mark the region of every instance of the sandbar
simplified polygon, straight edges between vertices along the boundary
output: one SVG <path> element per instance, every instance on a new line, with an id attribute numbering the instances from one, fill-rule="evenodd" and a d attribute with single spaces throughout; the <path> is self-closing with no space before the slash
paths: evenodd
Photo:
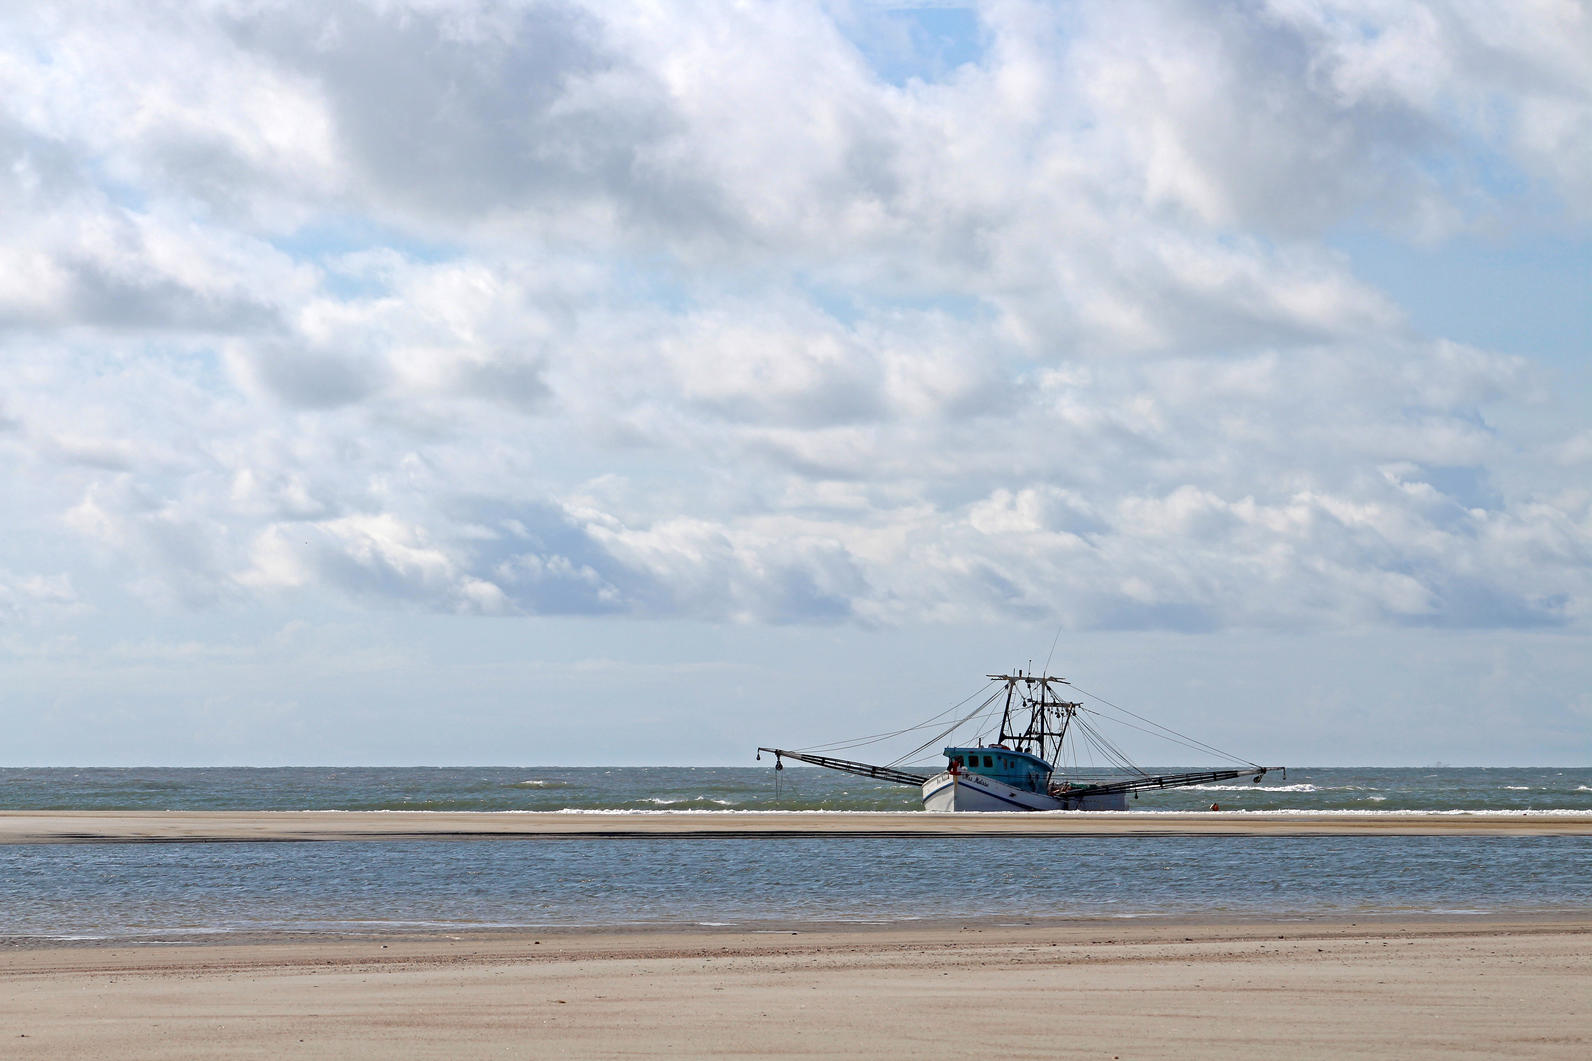
<path id="1" fill-rule="evenodd" d="M 528 838 L 554 836 L 765 836 L 788 835 L 941 836 L 992 835 L 1031 836 L 1090 835 L 1592 835 L 1592 814 L 1513 812 L 1428 813 L 1164 812 L 1083 812 L 951 814 L 916 812 L 666 812 L 194 811 L 0 811 L 0 844 L 111 842 L 237 842 L 430 839 L 441 840 Z"/>
<path id="2" fill-rule="evenodd" d="M 0 1055 L 14 1059 L 186 1058 L 785 1057 L 1217 1057 L 1583 1058 L 1592 1055 L 1592 914 L 1572 912 L 1539 916 L 1218 922 L 1165 919 L 1009 924 L 987 922 L 652 931 L 562 930 L 191 946 L 111 945 L 0 950 Z"/>

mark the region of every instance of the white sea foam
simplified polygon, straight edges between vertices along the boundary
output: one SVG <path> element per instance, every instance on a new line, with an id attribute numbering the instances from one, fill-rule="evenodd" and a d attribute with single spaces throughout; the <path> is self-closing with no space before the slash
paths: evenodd
<path id="1" fill-rule="evenodd" d="M 774 809 L 713 810 L 701 808 L 691 808 L 676 810 L 652 809 L 563 807 L 555 811 L 518 811 L 509 813 L 540 814 L 553 813 L 575 815 L 620 816 L 640 816 L 719 815 L 732 813 L 738 815 L 775 815 L 779 816 L 800 815 L 851 816 L 899 812 L 886 812 L 851 810 L 805 809 L 790 810 Z M 1069 812 L 1087 815 L 1096 812 Z M 910 810 L 898 813 L 912 813 Z"/>
<path id="2" fill-rule="evenodd" d="M 679 799 L 671 799 L 660 797 L 647 797 L 640 801 L 663 807 L 673 807 L 681 804 L 692 803 L 709 802 L 721 807 L 733 807 L 737 805 L 733 800 L 698 797 Z"/>
<path id="3" fill-rule="evenodd" d="M 1258 810 L 1239 809 L 1216 812 L 1186 809 L 1113 811 L 1109 810 L 1065 810 L 1018 812 L 984 812 L 977 815 L 979 819 L 1054 817 L 1073 817 L 1090 820 L 1116 817 L 1145 819 L 1166 816 L 1267 818 L 1318 817 L 1376 817 L 1393 818 L 1439 816 L 1466 816 L 1502 819 L 1525 817 L 1587 817 L 1592 811 L 1572 808 L 1460 809 L 1392 809 L 1388 810 L 1295 808 Z M 911 810 L 891 811 L 807 809 L 801 810 L 712 810 L 696 808 L 679 810 L 609 809 L 566 807 L 556 811 L 522 811 L 485 813 L 558 814 L 604 816 L 662 816 L 734 814 L 738 816 L 825 816 L 830 817 L 867 816 L 919 813 Z M 1370 800 L 1383 800 L 1387 797 L 1372 796 Z"/>
<path id="4" fill-rule="evenodd" d="M 1268 786 L 1252 784 L 1236 785 L 1209 784 L 1190 786 L 1193 790 L 1214 791 L 1276 792 L 1316 792 L 1320 790 L 1316 785 L 1305 783 L 1277 786 Z"/>
<path id="5" fill-rule="evenodd" d="M 1280 809 L 1225 812 L 1248 818 L 1287 817 L 1309 816 L 1314 817 L 1363 817 L 1408 818 L 1459 816 L 1493 819 L 1505 819 L 1521 817 L 1585 817 L 1590 813 L 1583 809 L 1544 809 L 1523 808 L 1519 809 L 1447 809 L 1443 810 L 1425 809 L 1364 810 L 1360 809 Z M 1114 812 L 1092 811 L 1079 813 L 1095 816 Z M 1152 813 L 1196 814 L 1201 812 L 1173 811 Z"/>

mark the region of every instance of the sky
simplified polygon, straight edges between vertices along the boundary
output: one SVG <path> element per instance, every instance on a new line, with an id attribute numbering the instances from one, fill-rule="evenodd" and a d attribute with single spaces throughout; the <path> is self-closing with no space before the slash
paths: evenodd
<path id="1" fill-rule="evenodd" d="M 198 0 L 56 4 L 0 3 L 0 765 L 750 764 L 757 744 L 799 747 L 908 725 L 955 705 L 993 672 L 1032 665 L 1253 761 L 1298 765 L 1587 765 L 1592 753 L 1592 4 L 1561 0 L 1402 3 L 1332 0 L 949 4 Z"/>

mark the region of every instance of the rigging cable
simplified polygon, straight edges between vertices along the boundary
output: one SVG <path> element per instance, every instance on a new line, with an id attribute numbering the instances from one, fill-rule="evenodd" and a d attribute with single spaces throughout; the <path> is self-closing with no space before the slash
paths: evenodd
<path id="1" fill-rule="evenodd" d="M 1073 720 L 1084 735 L 1102 756 L 1118 768 L 1142 776 L 1148 776 L 1146 771 L 1135 764 L 1123 751 L 1086 719 L 1080 717 Z"/>
<path id="2" fill-rule="evenodd" d="M 1215 754 L 1232 762 L 1243 764 L 1247 767 L 1255 767 L 1255 764 L 1191 739 L 1179 739 L 1182 735 L 1170 736 L 1176 731 L 1164 731 L 1137 726 L 1120 718 L 1110 718 L 1104 712 L 1090 711 L 1090 713 L 1109 720 L 1115 725 L 1156 737 L 1169 743 L 1181 746 L 1190 750 Z"/>
<path id="3" fill-rule="evenodd" d="M 989 687 L 987 682 L 985 686 L 980 688 L 950 707 L 928 719 L 910 726 L 894 731 L 802 748 L 797 750 L 812 752 L 847 749 L 867 745 L 896 737 L 937 724 L 947 715 L 957 710 Z"/>
<path id="4" fill-rule="evenodd" d="M 1081 739 L 1061 748 L 1061 759 L 1070 761 L 1075 772 L 1080 765 L 1078 753 L 1085 745 L 1116 768 L 1141 776 L 1149 776 L 1146 771 L 1132 762 L 1124 752 L 1084 716 L 1089 715 L 1187 748 L 1251 767 L 1256 764 L 1148 719 L 1068 682 L 1073 689 L 1113 710 L 1145 724 L 1140 726 L 1095 709 L 1079 708 L 1072 720 Z M 929 719 L 898 730 L 808 747 L 802 750 L 816 753 L 866 746 L 936 726 L 987 689 L 987 685 Z M 950 737 L 960 729 L 1001 707 L 1001 695 L 1008 687 L 997 682 L 995 689 L 977 706 L 929 739 L 887 765 L 895 767 Z M 993 717 L 978 724 L 974 739 L 980 741 Z"/>
<path id="5" fill-rule="evenodd" d="M 1250 766 L 1257 766 L 1253 762 L 1178 732 L 1119 706 L 1097 695 L 1073 685 L 1077 691 L 1121 713 L 1129 716 L 1154 728 L 1158 733 L 1132 726 L 1128 723 L 1118 720 L 1118 724 L 1180 743 L 1192 750 L 1201 750 L 1228 760 Z"/>
<path id="6" fill-rule="evenodd" d="M 997 688 L 990 696 L 965 717 L 959 719 L 936 736 L 904 754 L 887 765 L 896 766 L 941 741 L 991 707 L 1000 697 L 1003 688 Z"/>

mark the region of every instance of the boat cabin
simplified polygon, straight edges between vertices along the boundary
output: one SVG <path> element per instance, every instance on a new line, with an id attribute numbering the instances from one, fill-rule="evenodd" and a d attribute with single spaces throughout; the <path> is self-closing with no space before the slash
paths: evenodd
<path id="1" fill-rule="evenodd" d="M 949 768 L 955 771 L 979 774 L 1022 790 L 1046 794 L 1052 770 L 1051 764 L 1032 754 L 995 745 L 975 747 L 946 747 L 944 752 L 949 761 Z"/>

